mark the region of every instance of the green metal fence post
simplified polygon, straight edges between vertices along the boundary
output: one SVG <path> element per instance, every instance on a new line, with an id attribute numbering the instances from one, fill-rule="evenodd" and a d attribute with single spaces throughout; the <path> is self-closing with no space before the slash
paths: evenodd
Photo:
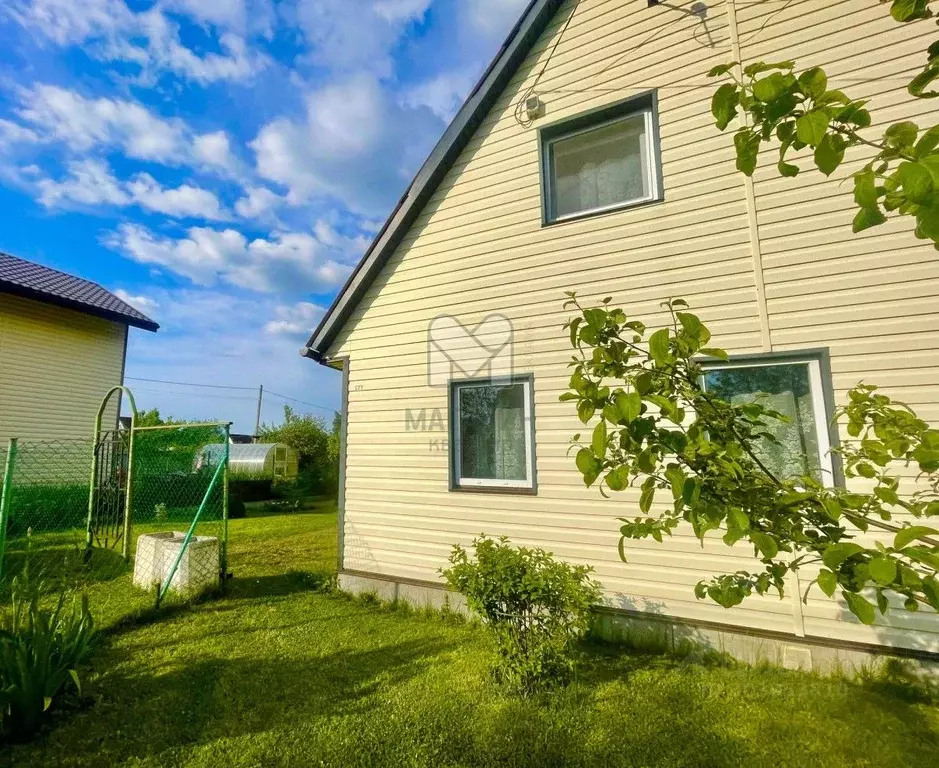
<path id="1" fill-rule="evenodd" d="M 134 478 L 136 411 L 135 405 L 131 394 L 131 421 L 129 438 L 125 495 L 123 542 L 122 554 L 125 562 L 129 562 L 131 554 Z"/>
<path id="2" fill-rule="evenodd" d="M 2 577 L 9 517 L 9 513 L 12 497 L 12 482 L 18 443 L 16 438 L 9 438 L 2 484 L 2 491 L 0 491 L 0 577 Z"/>
<path id="3" fill-rule="evenodd" d="M 226 582 L 228 573 L 228 561 L 227 557 L 229 509 L 230 457 L 230 443 L 231 423 L 225 426 L 225 436 L 223 482 L 222 519 L 222 539 L 220 543 L 220 563 L 221 567 L 220 580 L 223 588 Z"/>

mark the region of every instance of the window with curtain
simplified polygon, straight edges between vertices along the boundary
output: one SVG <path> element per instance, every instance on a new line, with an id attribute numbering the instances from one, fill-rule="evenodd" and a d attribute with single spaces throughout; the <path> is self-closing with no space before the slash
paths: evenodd
<path id="1" fill-rule="evenodd" d="M 757 402 L 786 416 L 787 422 L 768 420 L 768 430 L 778 441 L 762 440 L 758 447 L 757 455 L 770 471 L 781 478 L 793 480 L 807 475 L 827 484 L 833 480 L 824 398 L 821 389 L 821 375 L 817 359 L 782 363 L 751 364 L 709 368 L 705 374 L 705 390 L 733 404 Z"/>
<path id="2" fill-rule="evenodd" d="M 455 485 L 459 487 L 486 487 L 531 488 L 533 463 L 531 437 L 531 383 L 527 380 L 505 384 L 491 383 L 466 383 L 453 385 L 453 446 L 455 453 Z"/>
<path id="3" fill-rule="evenodd" d="M 555 221 L 651 200 L 656 197 L 656 175 L 652 165 L 654 146 L 652 139 L 652 112 L 647 108 L 597 125 L 561 134 L 547 140 L 545 146 L 546 174 L 547 220 Z"/>

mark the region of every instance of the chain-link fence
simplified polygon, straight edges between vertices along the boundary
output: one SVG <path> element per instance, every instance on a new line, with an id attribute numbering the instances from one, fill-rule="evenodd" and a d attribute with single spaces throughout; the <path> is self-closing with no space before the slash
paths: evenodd
<path id="1" fill-rule="evenodd" d="M 137 535 L 133 577 L 135 586 L 155 591 L 158 602 L 170 597 L 186 598 L 218 588 L 225 576 L 227 541 L 227 454 L 207 450 L 207 446 L 228 441 L 227 427 L 194 425 L 146 429 L 135 432 L 134 449 L 134 470 L 131 507 L 134 531 Z"/>
<path id="2" fill-rule="evenodd" d="M 125 601 L 129 611 L 168 599 L 187 599 L 222 586 L 226 572 L 228 493 L 227 451 L 206 451 L 206 445 L 228 444 L 228 426 L 176 425 L 170 428 L 148 428 L 100 433 L 98 440 L 14 440 L 0 450 L 0 591 L 28 566 L 33 573 L 40 572 L 45 583 L 62 588 L 93 587 L 111 603 Z M 121 606 L 110 605 L 111 614 L 121 614 Z"/>
<path id="3" fill-rule="evenodd" d="M 85 551 L 88 513 L 91 457 L 95 445 L 89 440 L 15 440 L 0 448 L 0 467 L 4 468 L 2 503 L 5 525 L 0 533 L 3 575 L 14 575 L 22 570 L 28 557 L 32 566 L 50 578 L 64 579 L 67 574 L 74 574 L 74 580 L 80 579 L 87 570 Z"/>

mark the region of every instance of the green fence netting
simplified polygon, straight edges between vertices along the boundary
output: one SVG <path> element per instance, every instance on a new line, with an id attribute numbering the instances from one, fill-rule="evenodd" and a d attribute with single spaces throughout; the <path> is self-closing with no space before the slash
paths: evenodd
<path id="1" fill-rule="evenodd" d="M 178 425 L 168 428 L 134 430 L 104 432 L 95 440 L 17 440 L 0 447 L 0 515 L 6 524 L 0 526 L 0 592 L 27 567 L 55 588 L 89 588 L 107 603 L 107 613 L 117 615 L 160 602 L 182 600 L 219 588 L 225 580 L 227 545 L 227 455 L 203 451 L 206 444 L 228 443 L 226 426 Z"/>

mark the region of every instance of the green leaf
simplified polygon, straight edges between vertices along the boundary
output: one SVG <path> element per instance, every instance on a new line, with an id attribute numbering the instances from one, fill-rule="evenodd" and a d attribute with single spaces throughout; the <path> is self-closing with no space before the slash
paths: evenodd
<path id="1" fill-rule="evenodd" d="M 932 576 L 930 576 L 923 580 L 922 591 L 929 603 L 935 610 L 939 611 L 939 580 Z"/>
<path id="2" fill-rule="evenodd" d="M 817 166 L 822 173 L 829 176 L 838 168 L 844 159 L 845 149 L 845 143 L 840 135 L 828 133 L 822 139 L 815 150 L 814 157 Z"/>
<path id="3" fill-rule="evenodd" d="M 736 116 L 739 103 L 739 94 L 737 84 L 725 83 L 719 87 L 712 98 L 712 113 L 715 118 L 717 127 L 723 132 Z"/>
<path id="4" fill-rule="evenodd" d="M 601 420 L 595 427 L 592 438 L 592 446 L 594 454 L 602 460 L 605 457 L 607 448 L 607 426 L 605 421 Z"/>
<path id="5" fill-rule="evenodd" d="M 602 468 L 602 464 L 593 454 L 589 449 L 581 449 L 576 456 L 576 465 L 584 477 L 585 485 L 589 487 L 596 480 Z"/>
<path id="6" fill-rule="evenodd" d="M 844 542 L 832 545 L 826 548 L 822 555 L 823 562 L 829 568 L 834 571 L 838 570 L 841 564 L 850 557 L 863 551 L 862 547 L 851 542 Z"/>
<path id="7" fill-rule="evenodd" d="M 831 571 L 823 569 L 819 572 L 818 579 L 819 586 L 822 590 L 829 598 L 833 597 L 838 585 L 837 575 Z"/>
<path id="8" fill-rule="evenodd" d="M 919 205 L 928 205 L 931 201 L 934 186 L 931 174 L 925 167 L 917 163 L 909 162 L 902 162 L 897 171 L 897 175 L 907 199 Z"/>
<path id="9" fill-rule="evenodd" d="M 901 550 L 916 540 L 935 535 L 939 535 L 939 530 L 925 526 L 910 526 L 904 528 L 896 534 L 894 541 L 894 549 Z"/>
<path id="10" fill-rule="evenodd" d="M 753 96 L 758 100 L 765 103 L 773 102 L 786 91 L 788 85 L 786 77 L 777 71 L 764 78 L 753 83 L 752 90 Z"/>
<path id="11" fill-rule="evenodd" d="M 732 508 L 728 515 L 728 526 L 744 532 L 748 531 L 750 527 L 750 519 L 740 508 Z"/>
<path id="12" fill-rule="evenodd" d="M 771 536 L 761 532 L 755 531 L 750 533 L 750 539 L 765 559 L 771 559 L 777 555 L 779 550 L 777 543 Z"/>
<path id="13" fill-rule="evenodd" d="M 854 192 L 855 202 L 862 208 L 877 208 L 879 197 L 876 187 L 876 178 L 872 169 L 855 174 L 855 188 Z"/>
<path id="14" fill-rule="evenodd" d="M 81 695 L 81 684 L 79 676 L 76 670 L 70 669 L 68 672 L 75 686 L 77 692 L 80 697 Z"/>
<path id="15" fill-rule="evenodd" d="M 920 18 L 924 18 L 928 8 L 928 4 L 927 0 L 892 0 L 891 13 L 894 19 L 900 22 L 905 22 Z"/>
<path id="16" fill-rule="evenodd" d="M 823 507 L 826 513 L 832 520 L 837 522 L 842 517 L 842 507 L 836 498 L 827 497 L 822 500 Z"/>
<path id="17" fill-rule="evenodd" d="M 723 360 L 729 360 L 729 354 L 725 350 L 717 348 L 704 348 L 700 350 L 700 354 L 711 357 Z"/>
<path id="18" fill-rule="evenodd" d="M 814 67 L 805 71 L 798 79 L 799 84 L 804 94 L 814 99 L 818 99 L 825 94 L 827 87 L 828 80 L 826 75 L 822 69 L 818 67 Z"/>
<path id="19" fill-rule="evenodd" d="M 578 404 L 578 415 L 583 424 L 587 424 L 593 417 L 596 410 L 595 406 L 592 402 L 585 400 Z"/>
<path id="20" fill-rule="evenodd" d="M 782 62 L 772 63 L 756 62 L 745 67 L 743 71 L 747 77 L 753 77 L 763 72 L 777 69 L 780 70 L 791 71 L 796 64 L 792 61 L 787 60 Z"/>
<path id="21" fill-rule="evenodd" d="M 877 207 L 864 207 L 858 212 L 853 221 L 852 229 L 855 234 L 882 224 L 886 222 L 886 217 Z"/>
<path id="22" fill-rule="evenodd" d="M 644 481 L 640 498 L 640 509 L 645 515 L 649 512 L 654 499 L 655 491 L 655 480 L 653 477 L 649 477 Z"/>
<path id="23" fill-rule="evenodd" d="M 914 155 L 918 160 L 932 153 L 939 145 L 939 126 L 935 126 L 925 132 L 920 138 L 914 148 Z"/>
<path id="24" fill-rule="evenodd" d="M 816 147 L 822 141 L 828 130 L 830 122 L 830 118 L 826 113 L 819 110 L 812 110 L 799 117 L 796 122 L 796 135 L 799 140 L 812 147 Z"/>
<path id="25" fill-rule="evenodd" d="M 904 121 L 892 125 L 885 131 L 884 138 L 889 145 L 900 149 L 907 149 L 912 148 L 917 139 L 919 128 L 917 124 L 910 121 Z"/>
<path id="26" fill-rule="evenodd" d="M 757 164 L 758 157 L 761 141 L 760 135 L 747 128 L 742 128 L 734 135 L 734 141 L 737 154 L 736 166 L 738 170 L 748 176 L 752 176 Z"/>
<path id="27" fill-rule="evenodd" d="M 796 177 L 799 173 L 801 169 L 797 166 L 784 161 L 780 161 L 777 166 L 780 174 L 784 177 Z"/>
<path id="28" fill-rule="evenodd" d="M 920 98 L 935 98 L 939 95 L 939 91 L 931 90 L 927 92 L 926 88 L 939 77 L 939 66 L 933 65 L 927 67 L 912 80 L 908 86 L 908 92 L 915 97 Z"/>
<path id="29" fill-rule="evenodd" d="M 708 73 L 708 77 L 717 77 L 729 73 L 737 64 L 737 62 L 731 62 L 731 63 L 719 65 L 712 68 Z"/>
<path id="30" fill-rule="evenodd" d="M 649 340 L 649 351 L 656 365 L 663 366 L 669 363 L 672 359 L 669 347 L 670 333 L 670 329 L 664 328 L 653 333 Z"/>
<path id="31" fill-rule="evenodd" d="M 616 406 L 621 418 L 622 423 L 627 424 L 631 423 L 640 416 L 641 412 L 642 402 L 641 397 L 638 392 L 632 392 L 619 394 L 616 399 Z"/>
<path id="32" fill-rule="evenodd" d="M 897 570 L 896 563 L 888 557 L 878 557 L 872 559 L 868 564 L 870 575 L 876 582 L 882 586 L 888 586 L 893 583 L 897 575 Z"/>
<path id="33" fill-rule="evenodd" d="M 842 590 L 842 594 L 847 602 L 849 608 L 854 615 L 863 623 L 867 625 L 872 625 L 876 617 L 874 605 L 860 595 Z"/>

